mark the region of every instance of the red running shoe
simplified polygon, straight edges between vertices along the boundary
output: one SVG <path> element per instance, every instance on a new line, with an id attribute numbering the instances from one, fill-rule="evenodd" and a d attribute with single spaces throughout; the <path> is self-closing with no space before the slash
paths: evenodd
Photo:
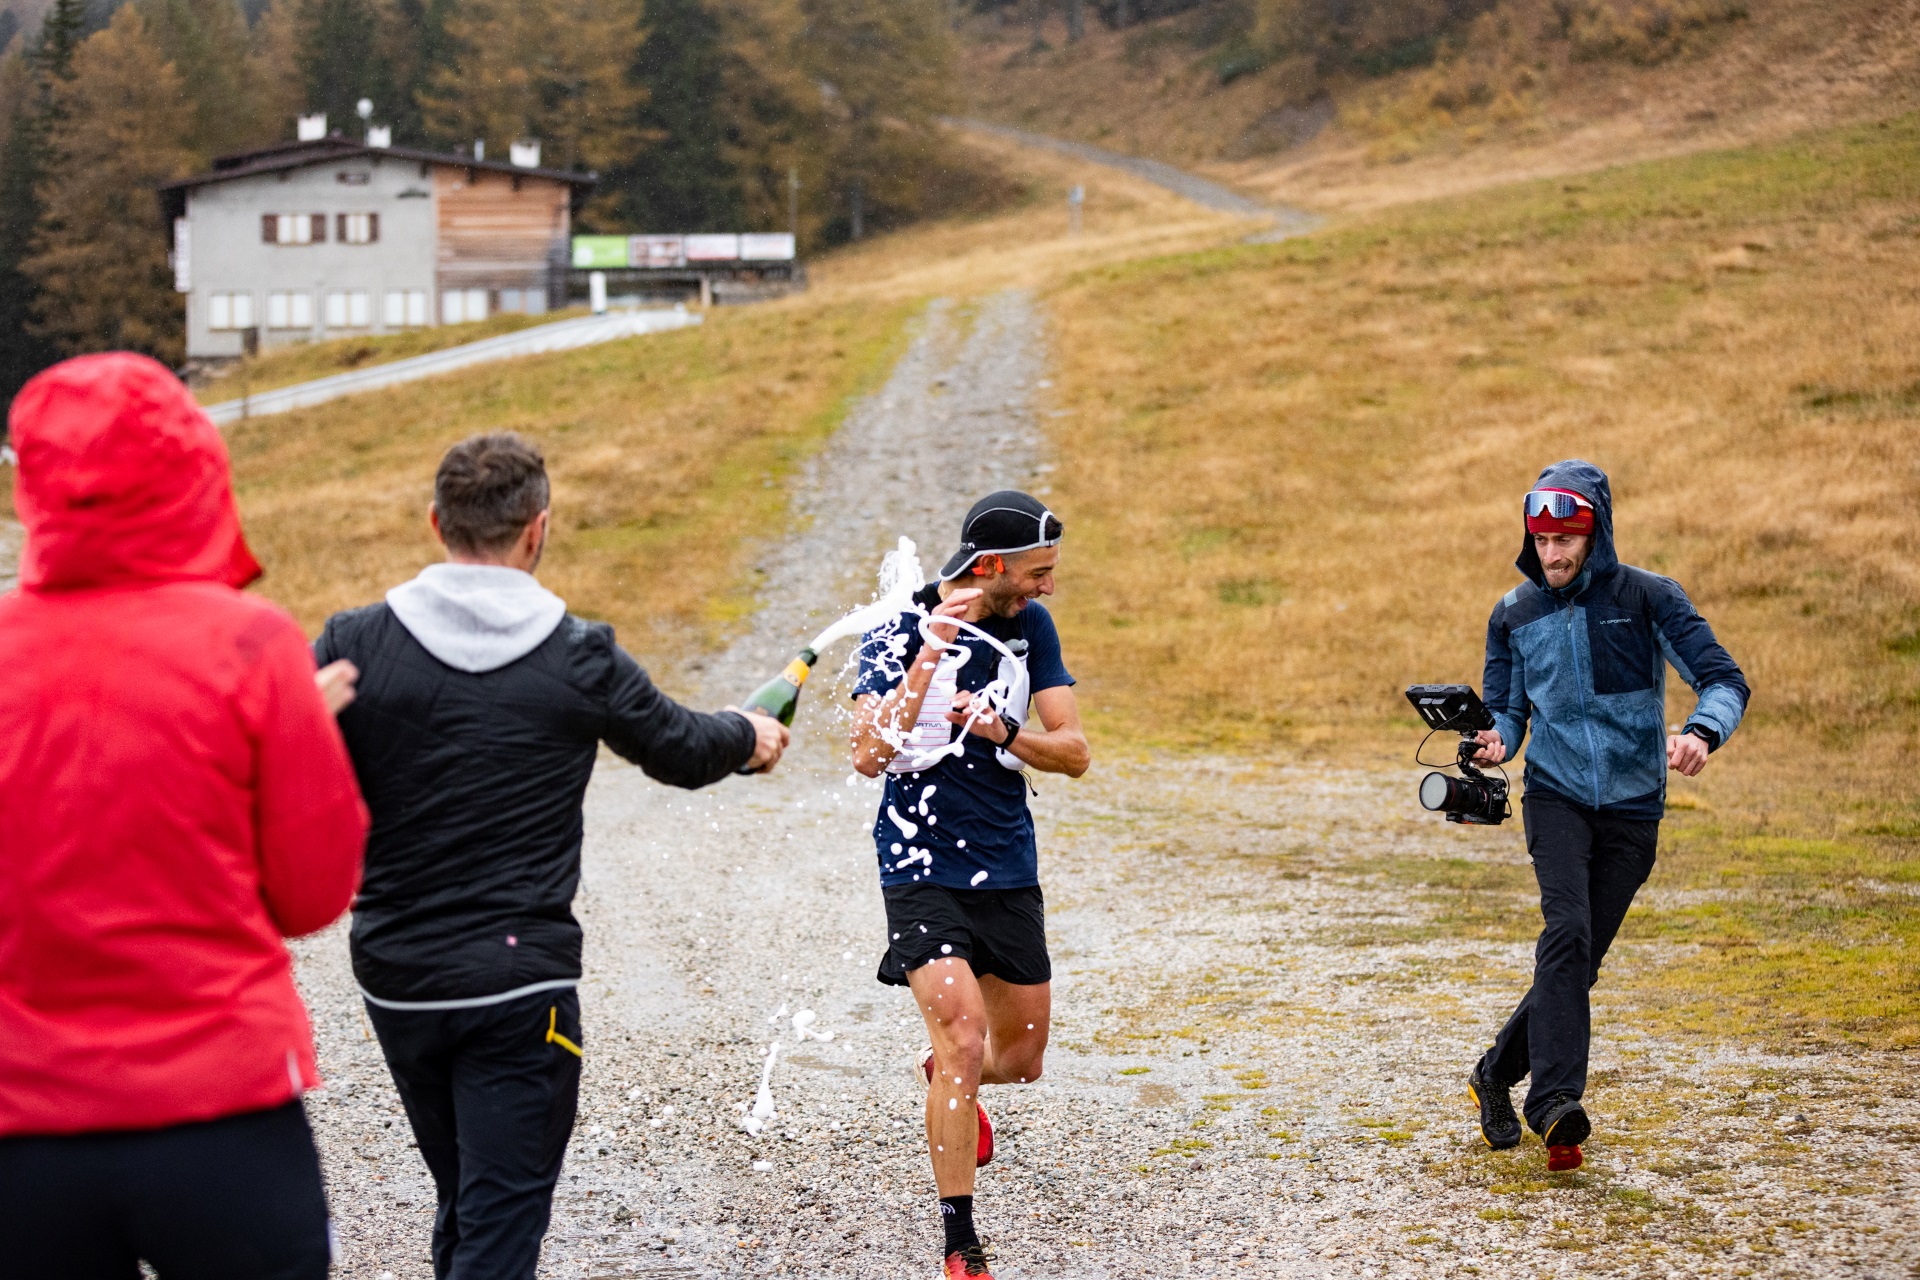
<path id="1" fill-rule="evenodd" d="M 1570 1172 L 1579 1168 L 1583 1163 L 1583 1152 L 1579 1145 L 1555 1145 L 1548 1148 L 1548 1161 L 1547 1168 L 1549 1172 Z"/>
<path id="2" fill-rule="evenodd" d="M 949 1254 L 945 1258 L 941 1275 L 944 1280 L 992 1280 L 984 1250 L 981 1245 L 976 1244 Z"/>
<path id="3" fill-rule="evenodd" d="M 993 1161 L 995 1152 L 994 1133 L 992 1121 L 983 1104 L 976 1101 L 978 1128 L 976 1155 L 976 1167 L 984 1167 Z M 915 1075 L 930 1090 L 933 1081 L 934 1067 L 934 1049 L 928 1045 L 915 1060 Z"/>

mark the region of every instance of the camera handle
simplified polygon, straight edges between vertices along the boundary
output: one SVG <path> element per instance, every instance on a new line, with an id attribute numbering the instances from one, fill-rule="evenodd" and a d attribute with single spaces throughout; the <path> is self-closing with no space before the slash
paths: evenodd
<path id="1" fill-rule="evenodd" d="M 1480 778 L 1485 776 L 1471 759 L 1482 747 L 1475 735 L 1469 732 L 1463 732 L 1458 747 L 1456 766 L 1466 777 Z"/>

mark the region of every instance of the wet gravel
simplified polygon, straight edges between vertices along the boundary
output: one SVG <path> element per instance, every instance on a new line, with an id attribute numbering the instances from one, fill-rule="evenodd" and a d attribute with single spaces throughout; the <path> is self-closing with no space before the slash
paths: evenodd
<path id="1" fill-rule="evenodd" d="M 1447 930 L 1433 896 L 1381 869 L 1432 856 L 1524 865 L 1517 832 L 1464 833 L 1425 821 L 1412 802 L 1411 775 L 1189 759 L 1097 763 L 1087 780 L 1042 779 L 1037 800 L 1056 972 L 1056 1039 L 1040 1084 L 990 1092 L 1002 1153 L 979 1181 L 977 1216 L 1004 1280 L 1043 1276 L 1911 1275 L 1920 1257 L 1910 1211 L 1920 1179 L 1911 1056 L 1856 1054 L 1790 1059 L 1711 1043 L 1666 1041 L 1601 1019 L 1592 1103 L 1599 1128 L 1586 1171 L 1548 1185 L 1538 1144 L 1496 1157 L 1480 1147 L 1463 1100 L 1463 1072 L 1524 984 L 1530 948 L 1520 932 Z M 877 789 L 850 775 L 843 756 L 844 695 L 821 674 L 804 697 L 795 750 L 777 775 L 673 793 L 608 758 L 589 791 L 585 886 L 578 907 L 588 933 L 583 1104 L 541 1270 L 550 1277 L 798 1275 L 931 1277 L 939 1235 L 909 1056 L 925 1039 L 909 996 L 872 979 L 885 935 L 868 831 Z M 1013 292 L 968 307 L 935 302 L 889 383 L 862 404 L 796 489 L 794 535 L 766 551 L 762 613 L 735 646 L 692 670 L 709 706 L 743 695 L 840 609 L 865 598 L 880 553 L 904 531 L 937 563 L 974 496 L 1007 483 L 1044 491 L 1045 327 L 1031 298 Z M 312 1099 L 348 1277 L 425 1277 L 433 1192 L 356 1001 L 338 928 L 295 946 L 329 1084 Z M 756 1139 L 738 1127 L 774 1040 L 776 1121 Z M 832 1040 L 797 1042 L 790 1015 L 805 1008 Z M 822 566 L 845 569 L 836 596 Z"/>

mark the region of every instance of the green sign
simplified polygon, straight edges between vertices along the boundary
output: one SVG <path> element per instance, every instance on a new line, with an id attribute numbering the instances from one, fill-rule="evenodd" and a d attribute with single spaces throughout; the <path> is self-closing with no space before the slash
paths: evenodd
<path id="1" fill-rule="evenodd" d="M 572 266 L 577 269 L 625 268 L 629 265 L 627 236 L 592 235 L 572 237 Z"/>

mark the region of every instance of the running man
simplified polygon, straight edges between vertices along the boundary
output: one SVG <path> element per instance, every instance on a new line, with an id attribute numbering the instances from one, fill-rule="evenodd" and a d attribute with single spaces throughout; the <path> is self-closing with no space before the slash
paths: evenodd
<path id="1" fill-rule="evenodd" d="M 1532 986 L 1468 1078 L 1485 1141 L 1494 1149 L 1513 1148 L 1523 1136 L 1509 1096 L 1514 1083 L 1531 1075 L 1524 1118 L 1548 1146 L 1550 1172 L 1578 1169 L 1591 1125 L 1583 1106 L 1590 1045 L 1589 992 L 1634 896 L 1653 868 L 1668 769 L 1695 777 L 1741 723 L 1750 693 L 1741 672 L 1677 582 L 1617 561 L 1609 484 L 1601 469 L 1576 459 L 1548 466 L 1524 500 L 1525 537 L 1517 566 L 1528 579 L 1494 606 L 1487 635 L 1484 691 L 1497 728 L 1479 733 L 1481 763 L 1496 764 L 1518 750 L 1532 721 L 1522 806 L 1527 846 L 1540 888 L 1543 919 Z M 1665 733 L 1665 667 L 1670 662 L 1697 693 L 1697 705 L 1678 734 Z"/>
<path id="2" fill-rule="evenodd" d="M 926 1127 L 944 1229 L 943 1276 L 991 1278 L 972 1214 L 975 1169 L 993 1159 L 993 1127 L 978 1097 L 981 1084 L 1025 1084 L 1040 1078 L 1049 1029 L 1051 978 L 1026 770 L 1082 776 L 1091 762 L 1056 630 L 1039 597 L 1052 595 L 1063 525 L 1041 502 L 1023 493 L 1001 490 L 977 502 L 963 522 L 961 548 L 916 599 L 940 645 L 925 644 L 917 611 L 908 613 L 863 639 L 852 742 L 853 766 L 866 777 L 887 776 L 875 831 L 890 940 L 877 975 L 883 984 L 911 986 L 933 1042 L 915 1061 L 916 1077 L 927 1084 Z M 984 641 L 979 632 L 1000 641 L 1007 653 Z"/>

